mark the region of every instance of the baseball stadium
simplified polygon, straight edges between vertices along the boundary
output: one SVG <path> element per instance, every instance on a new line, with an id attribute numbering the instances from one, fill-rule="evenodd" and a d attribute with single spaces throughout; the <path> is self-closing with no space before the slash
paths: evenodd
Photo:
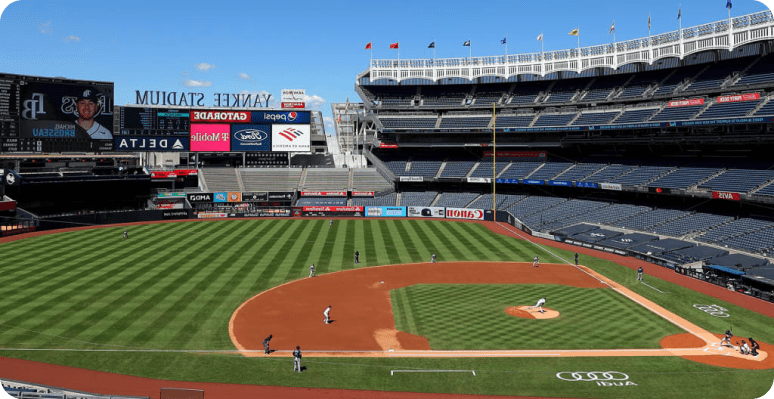
<path id="1" fill-rule="evenodd" d="M 282 107 L 270 107 L 265 98 L 233 95 L 226 106 L 201 107 L 194 93 L 138 91 L 136 105 L 114 105 L 114 82 L 0 73 L 0 119 L 0 277 L 0 380 L 6 393 L 17 398 L 362 398 L 519 397 L 562 398 L 760 398 L 774 384 L 774 74 L 774 14 L 764 11 L 622 42 L 523 54 L 423 59 L 374 59 L 355 77 L 357 100 L 331 104 L 336 133 L 326 132 L 322 114 L 297 101 L 298 90 L 282 90 Z"/>

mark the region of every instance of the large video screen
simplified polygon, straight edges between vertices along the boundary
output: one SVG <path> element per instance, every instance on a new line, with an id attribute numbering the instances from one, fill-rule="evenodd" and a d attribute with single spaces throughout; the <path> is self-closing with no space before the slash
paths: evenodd
<path id="1" fill-rule="evenodd" d="M 119 128 L 117 131 L 124 135 L 188 135 L 190 127 L 190 110 L 186 109 L 144 108 L 136 107 L 120 107 L 118 112 Z"/>
<path id="2" fill-rule="evenodd" d="M 5 74 L 0 74 L 0 136 L 2 143 L 0 150 L 5 152 L 20 151 L 49 152 L 74 151 L 83 151 L 92 152 L 113 150 L 113 82 L 95 82 Z"/>

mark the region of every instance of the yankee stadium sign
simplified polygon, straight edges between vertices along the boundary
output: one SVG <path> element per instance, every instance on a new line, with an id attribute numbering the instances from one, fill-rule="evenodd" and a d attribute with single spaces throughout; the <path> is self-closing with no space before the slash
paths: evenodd
<path id="1" fill-rule="evenodd" d="M 207 106 L 204 102 L 205 97 L 204 93 L 184 92 L 148 91 L 143 91 L 135 90 L 136 96 L 136 105 L 143 105 L 187 106 L 195 106 L 202 107 Z M 224 108 L 264 108 L 268 107 L 273 94 L 267 93 L 246 94 L 244 93 L 214 93 L 211 107 Z"/>

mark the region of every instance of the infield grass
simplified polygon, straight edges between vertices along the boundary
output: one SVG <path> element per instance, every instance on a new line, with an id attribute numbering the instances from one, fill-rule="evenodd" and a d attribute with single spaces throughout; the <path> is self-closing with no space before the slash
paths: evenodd
<path id="1" fill-rule="evenodd" d="M 54 234 L 0 245 L 0 257 L 0 355 L 119 373 L 165 379 L 338 388 L 438 392 L 614 398 L 621 397 L 754 398 L 769 390 L 774 374 L 771 370 L 754 372 L 703 365 L 676 358 L 479 359 L 304 359 L 309 371 L 300 375 L 291 373 L 293 359 L 153 352 L 20 351 L 10 349 L 188 349 L 193 350 L 234 349 L 226 330 L 230 316 L 239 305 L 254 295 L 279 284 L 308 276 L 308 265 L 315 263 L 319 274 L 353 268 L 353 251 L 360 250 L 361 267 L 387 264 L 429 261 L 431 253 L 436 253 L 439 261 L 529 261 L 538 254 L 544 264 L 562 261 L 529 243 L 492 233 L 481 224 L 408 220 L 338 220 L 330 227 L 327 220 L 258 220 L 190 222 L 130 226 L 130 239 L 122 240 L 123 226 Z M 731 324 L 738 336 L 752 336 L 763 342 L 774 342 L 769 318 L 661 280 L 645 277 L 667 295 L 635 283 L 634 271 L 608 261 L 583 256 L 581 262 L 709 331 L 723 332 Z M 638 386 L 613 388 L 557 380 L 557 371 L 614 370 L 627 373 Z M 389 376 L 390 368 L 451 369 L 476 369 L 479 377 L 435 373 Z M 717 319 L 692 307 L 694 303 L 718 304 L 730 310 L 731 318 Z M 621 325 L 621 335 L 651 334 L 654 325 Z M 560 257 L 571 260 L 572 252 L 550 249 Z M 577 328 L 591 331 L 594 327 L 579 322 Z"/>

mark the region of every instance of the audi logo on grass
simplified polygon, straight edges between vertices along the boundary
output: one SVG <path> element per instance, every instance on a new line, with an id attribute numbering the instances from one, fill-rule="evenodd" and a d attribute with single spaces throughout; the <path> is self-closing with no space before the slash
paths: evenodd
<path id="1" fill-rule="evenodd" d="M 599 386 L 637 386 L 637 384 L 629 380 L 629 376 L 625 373 L 614 371 L 599 371 L 585 372 L 560 372 L 556 374 L 556 377 L 563 381 L 574 382 L 594 382 Z"/>

